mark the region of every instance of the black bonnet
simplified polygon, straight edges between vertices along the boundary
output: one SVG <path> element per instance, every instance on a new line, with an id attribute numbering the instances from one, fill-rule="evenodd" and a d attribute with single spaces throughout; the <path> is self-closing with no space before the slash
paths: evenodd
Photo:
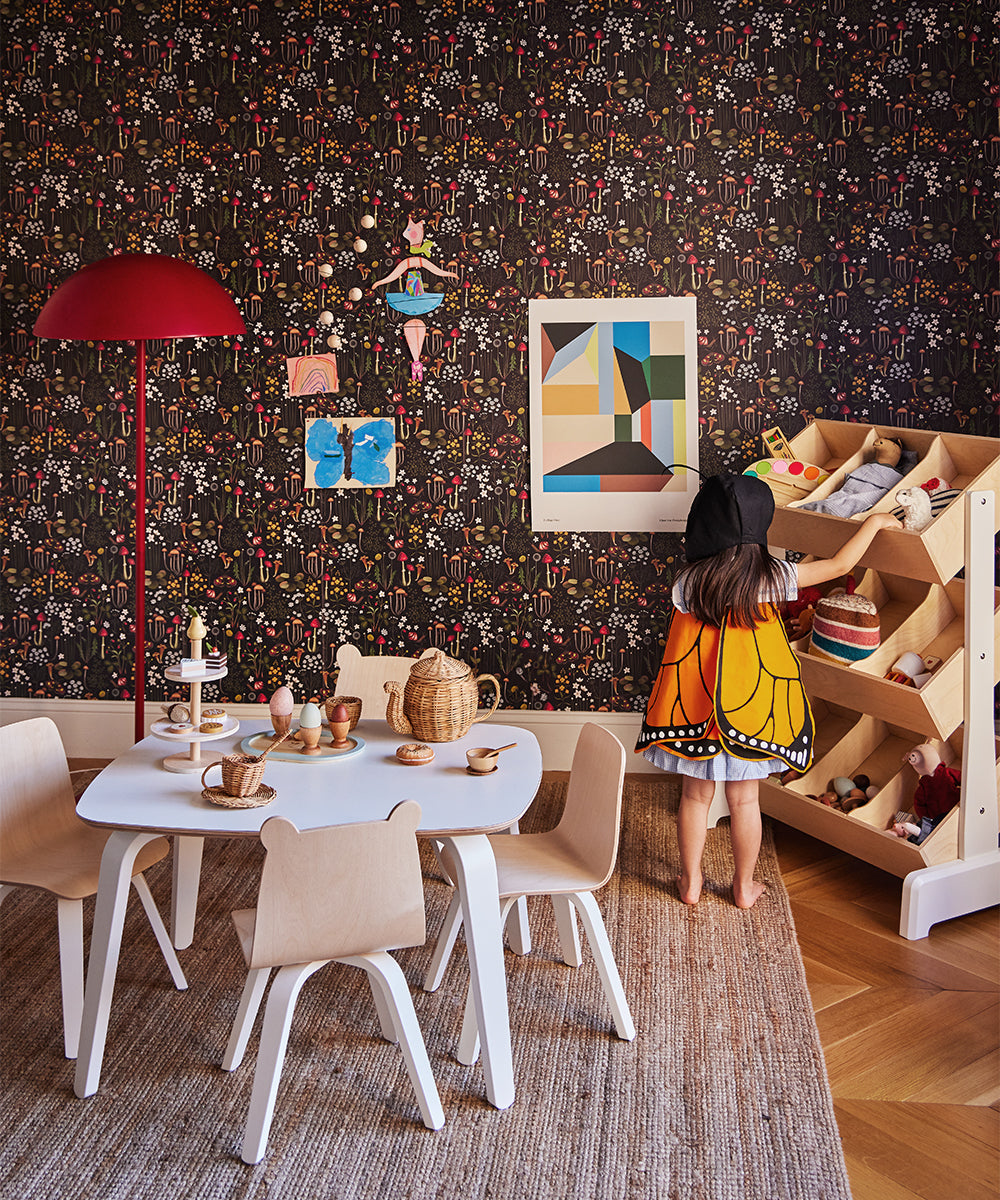
<path id="1" fill-rule="evenodd" d="M 685 534 L 685 558 L 690 563 L 710 557 L 726 549 L 743 544 L 767 545 L 767 534 L 775 509 L 773 493 L 766 483 L 754 476 L 724 473 L 706 478 L 689 510 Z"/>

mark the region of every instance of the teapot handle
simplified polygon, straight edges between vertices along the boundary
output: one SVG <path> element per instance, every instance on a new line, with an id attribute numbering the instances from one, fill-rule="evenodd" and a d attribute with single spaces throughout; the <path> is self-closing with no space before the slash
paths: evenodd
<path id="1" fill-rule="evenodd" d="M 495 712 L 499 706 L 501 695 L 501 691 L 499 682 L 495 676 L 491 674 L 483 674 L 474 679 L 477 687 L 486 681 L 490 681 L 494 686 L 496 694 L 492 707 L 481 715 L 474 717 L 470 724 L 478 723 L 485 720 Z"/>

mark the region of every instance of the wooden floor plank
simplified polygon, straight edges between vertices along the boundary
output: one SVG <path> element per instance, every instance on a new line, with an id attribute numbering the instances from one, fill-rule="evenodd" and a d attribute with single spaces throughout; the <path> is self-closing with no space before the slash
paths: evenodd
<path id="1" fill-rule="evenodd" d="M 848 1140 L 855 1171 L 849 1170 L 855 1200 L 912 1195 L 927 1200 L 996 1200 L 996 1156 L 975 1137 L 960 1136 L 953 1122 L 943 1129 L 934 1125 L 933 1116 L 922 1111 L 923 1106 L 862 1101 L 836 1101 L 835 1110 L 841 1132 Z"/>
<path id="2" fill-rule="evenodd" d="M 873 987 L 845 998 L 834 1006 L 816 1010 L 817 1024 L 825 1052 L 845 1041 L 873 1030 L 876 1041 L 880 1036 L 892 1041 L 898 1030 L 908 1028 L 913 1015 L 930 995 L 939 995 L 938 990 L 912 986 L 893 986 L 889 987 Z"/>
<path id="3" fill-rule="evenodd" d="M 928 940 L 910 941 L 900 938 L 897 931 L 888 929 L 876 917 L 846 900 L 829 897 L 820 905 L 803 901 L 797 893 L 792 898 L 792 908 L 799 941 L 804 953 L 817 958 L 827 949 L 834 962 L 850 958 L 862 977 L 877 985 L 914 978 L 941 988 L 974 991 L 996 986 L 996 978 L 990 971 L 980 972 L 975 961 L 967 966 L 940 958 Z"/>
<path id="4" fill-rule="evenodd" d="M 819 1013 L 827 1008 L 838 1005 L 849 999 L 866 994 L 871 991 L 870 985 L 864 981 L 827 963 L 803 955 L 803 961 L 807 982 L 815 1013 Z"/>
<path id="5" fill-rule="evenodd" d="M 938 1078 L 930 1085 L 913 1093 L 911 1099 L 916 1102 L 931 1101 L 970 1107 L 977 1106 L 989 1111 L 995 1111 L 990 1106 L 1000 1105 L 1000 1050 L 995 1050 L 942 1078 Z"/>
<path id="6" fill-rule="evenodd" d="M 931 1084 L 952 1079 L 955 1073 L 996 1051 L 998 1036 L 998 1002 L 994 995 L 965 992 L 927 993 L 926 999 L 910 1005 L 894 1022 L 889 1012 L 887 1018 L 825 1050 L 833 1096 L 895 1100 L 911 1099 L 916 1092 L 924 1093 Z"/>

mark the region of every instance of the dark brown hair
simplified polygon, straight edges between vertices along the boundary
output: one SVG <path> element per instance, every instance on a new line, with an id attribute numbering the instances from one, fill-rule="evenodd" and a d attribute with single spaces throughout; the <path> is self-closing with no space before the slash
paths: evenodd
<path id="1" fill-rule="evenodd" d="M 781 562 L 773 557 L 765 546 L 753 544 L 740 544 L 689 565 L 679 577 L 685 606 L 696 618 L 719 628 L 726 617 L 730 624 L 740 628 L 751 628 L 767 616 L 766 608 L 770 603 L 778 604 L 783 597 L 785 578 Z"/>

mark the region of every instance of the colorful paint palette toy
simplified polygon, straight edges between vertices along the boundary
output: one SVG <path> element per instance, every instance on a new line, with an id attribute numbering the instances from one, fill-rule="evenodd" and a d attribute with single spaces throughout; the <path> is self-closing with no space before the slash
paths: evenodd
<path id="1" fill-rule="evenodd" d="M 743 473 L 759 478 L 767 484 L 775 494 L 776 504 L 786 504 L 794 500 L 801 499 L 829 477 L 830 473 L 817 466 L 794 459 L 776 458 L 764 458 L 750 465 Z"/>

